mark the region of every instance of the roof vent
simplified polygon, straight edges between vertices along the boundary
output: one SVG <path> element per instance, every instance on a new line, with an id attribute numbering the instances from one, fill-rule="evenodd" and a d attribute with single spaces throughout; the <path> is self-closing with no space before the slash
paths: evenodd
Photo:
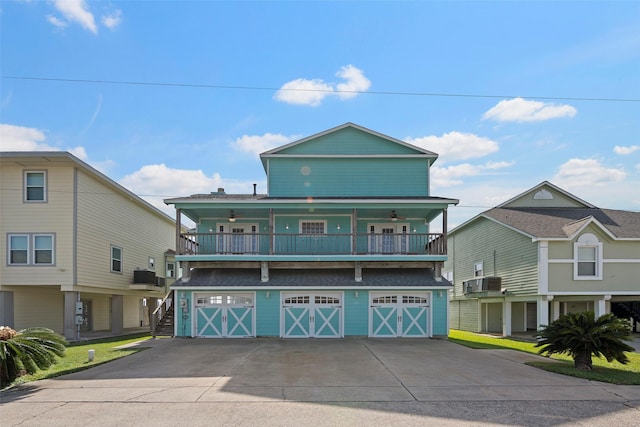
<path id="1" fill-rule="evenodd" d="M 220 187 L 217 190 L 217 194 L 225 194 L 225 192 L 224 188 Z"/>

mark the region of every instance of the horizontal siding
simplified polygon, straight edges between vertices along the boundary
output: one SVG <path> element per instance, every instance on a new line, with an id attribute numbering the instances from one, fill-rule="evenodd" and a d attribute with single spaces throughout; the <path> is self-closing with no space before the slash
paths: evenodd
<path id="1" fill-rule="evenodd" d="M 280 331 L 279 327 L 280 323 L 280 291 L 270 291 L 269 299 L 266 296 L 266 291 L 258 291 L 256 294 L 256 336 L 280 336 Z"/>
<path id="2" fill-rule="evenodd" d="M 1 259 L 0 280 L 1 285 L 58 285 L 71 284 L 73 276 L 73 242 L 72 238 L 73 222 L 72 208 L 73 204 L 73 171 L 71 167 L 54 166 L 46 168 L 28 169 L 4 165 L 0 170 L 0 181 L 2 185 L 0 192 L 0 255 Z M 55 266 L 8 266 L 7 247 L 7 233 L 51 233 L 55 235 Z M 46 170 L 48 199 L 47 203 L 23 203 L 22 183 L 24 170 Z"/>
<path id="3" fill-rule="evenodd" d="M 32 287 L 28 288 L 22 288 L 18 291 L 14 292 L 14 329 L 19 330 L 32 327 L 46 327 L 51 329 L 60 334 L 63 334 L 63 315 L 64 307 L 63 294 L 59 292 L 53 287 L 49 288 L 43 287 Z"/>
<path id="4" fill-rule="evenodd" d="M 91 310 L 92 310 L 91 317 L 92 324 L 90 327 L 94 330 L 98 331 L 103 330 L 111 330 L 111 299 L 109 296 L 97 295 L 91 295 L 87 297 L 83 295 L 83 299 L 90 300 L 92 305 Z"/>
<path id="5" fill-rule="evenodd" d="M 443 271 L 453 271 L 455 284 L 454 295 L 459 296 L 465 295 L 462 282 L 473 278 L 475 262 L 483 262 L 484 276 L 497 276 L 502 278 L 502 286 L 514 295 L 531 295 L 537 293 L 537 244 L 527 237 L 492 221 L 481 218 L 463 229 L 448 237 L 448 259 L 445 263 Z"/>
<path id="6" fill-rule="evenodd" d="M 429 168 L 427 159 L 370 158 L 326 159 L 275 158 L 270 160 L 269 173 L 269 194 L 273 197 L 336 197 L 359 196 L 368 197 L 391 196 L 429 196 Z"/>
<path id="7" fill-rule="evenodd" d="M 449 331 L 447 322 L 449 305 L 448 304 L 448 297 L 446 292 L 442 292 L 442 296 L 440 296 L 440 292 L 437 291 L 432 293 L 432 302 L 431 306 L 432 312 L 432 332 L 433 336 L 447 336 Z"/>
<path id="8" fill-rule="evenodd" d="M 344 320 L 345 318 L 344 332 L 345 336 L 368 336 L 369 308 L 369 292 L 364 290 L 359 290 L 356 298 L 354 290 L 346 290 L 344 293 Z"/>
<path id="9" fill-rule="evenodd" d="M 131 296 L 125 296 L 123 299 L 123 328 L 133 328 L 141 326 L 141 310 L 140 312 L 141 299 L 137 297 Z"/>
<path id="10" fill-rule="evenodd" d="M 574 263 L 555 263 L 549 265 L 549 292 L 570 292 L 574 293 L 589 292 L 603 293 L 612 292 L 629 292 L 635 294 L 639 294 L 638 278 L 640 275 L 640 263 L 603 263 L 603 280 L 573 280 Z"/>
<path id="11" fill-rule="evenodd" d="M 472 299 L 470 300 L 463 300 L 457 301 L 458 304 L 457 308 L 458 312 L 454 315 L 458 317 L 458 329 L 473 332 L 480 332 L 478 328 L 479 310 L 478 299 Z"/>
<path id="12" fill-rule="evenodd" d="M 175 247 L 175 226 L 167 221 L 131 201 L 85 173 L 78 171 L 78 285 L 85 286 L 118 289 L 122 292 L 127 290 L 129 285 L 133 282 L 133 273 L 136 268 L 147 269 L 149 257 L 155 257 L 155 271 L 157 276 L 164 277 L 165 271 L 164 252 Z M 111 245 L 121 247 L 123 254 L 123 274 L 110 273 L 110 257 Z"/>
<path id="13" fill-rule="evenodd" d="M 346 155 L 351 154 L 355 155 L 374 154 L 414 154 L 418 153 L 416 150 L 381 137 L 353 128 L 345 128 L 310 140 L 279 151 L 278 154 L 336 154 Z"/>

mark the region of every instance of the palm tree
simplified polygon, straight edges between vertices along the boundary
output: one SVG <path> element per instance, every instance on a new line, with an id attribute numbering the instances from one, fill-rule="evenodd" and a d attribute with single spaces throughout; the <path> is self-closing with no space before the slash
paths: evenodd
<path id="1" fill-rule="evenodd" d="M 623 364 L 630 362 L 624 352 L 634 352 L 633 348 L 622 341 L 630 340 L 631 327 L 627 319 L 620 319 L 610 313 L 602 315 L 596 320 L 594 312 L 582 312 L 563 315 L 539 331 L 537 347 L 542 347 L 538 353 L 549 356 L 553 354 L 569 354 L 574 360 L 574 367 L 581 370 L 592 370 L 592 356 L 599 357 L 605 357 L 609 363 L 615 360 Z"/>
<path id="2" fill-rule="evenodd" d="M 38 327 L 25 329 L 17 332 L 9 327 L 0 327 L 0 385 L 5 386 L 14 381 L 22 370 L 30 374 L 35 372 L 39 369 L 46 369 L 56 362 L 56 357 L 64 357 L 67 342 L 62 336 L 47 328 Z"/>

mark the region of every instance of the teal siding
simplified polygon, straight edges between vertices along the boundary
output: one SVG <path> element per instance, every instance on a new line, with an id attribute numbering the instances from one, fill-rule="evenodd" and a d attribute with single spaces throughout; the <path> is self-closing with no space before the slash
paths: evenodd
<path id="1" fill-rule="evenodd" d="M 356 298 L 354 290 L 346 290 L 344 293 L 344 336 L 368 336 L 368 324 L 369 296 L 368 291 L 358 290 L 358 295 Z"/>
<path id="2" fill-rule="evenodd" d="M 328 134 L 320 136 L 296 145 L 278 151 L 277 154 L 309 154 L 354 155 L 377 154 L 424 154 L 411 148 L 387 139 L 353 128 L 344 128 Z"/>
<path id="3" fill-rule="evenodd" d="M 256 336 L 280 336 L 280 292 L 271 290 L 269 293 L 269 297 L 267 298 L 266 293 L 267 291 L 260 290 L 256 292 Z"/>
<path id="4" fill-rule="evenodd" d="M 177 296 L 173 302 L 175 311 L 174 316 L 177 328 L 177 336 L 191 336 L 191 318 L 192 312 L 190 308 L 187 312 L 183 312 L 180 306 L 180 300 L 185 299 L 187 300 L 187 307 L 192 307 L 192 301 L 193 293 L 190 291 L 177 291 L 176 294 Z M 185 296 L 180 296 L 183 292 Z"/>
<path id="5" fill-rule="evenodd" d="M 269 162 L 269 193 L 271 197 L 344 197 L 425 196 L 429 196 L 429 168 L 427 159 L 395 158 L 271 158 Z"/>

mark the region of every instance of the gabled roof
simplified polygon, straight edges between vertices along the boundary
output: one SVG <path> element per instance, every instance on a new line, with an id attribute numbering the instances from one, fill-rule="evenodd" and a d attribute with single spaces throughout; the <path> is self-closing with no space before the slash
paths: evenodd
<path id="1" fill-rule="evenodd" d="M 259 154 L 264 165 L 266 158 L 285 156 L 354 156 L 363 157 L 369 155 L 398 156 L 419 156 L 427 158 L 430 164 L 434 162 L 438 156 L 436 153 L 426 150 L 408 143 L 374 131 L 350 122 L 344 124 Z M 323 145 L 326 144 L 327 137 L 336 136 L 349 130 L 354 130 L 358 132 L 369 136 L 367 152 L 355 151 L 349 151 L 349 146 L 340 142 L 336 142 L 333 153 L 327 153 L 319 149 L 320 145 L 313 144 L 314 142 L 323 141 Z"/>
<path id="2" fill-rule="evenodd" d="M 588 225 L 593 224 L 601 229 L 613 239 L 640 239 L 640 212 L 606 209 L 601 209 L 544 180 L 544 182 L 499 205 L 480 214 L 452 230 L 449 235 L 453 234 L 470 224 L 482 218 L 489 219 L 521 233 L 535 240 L 547 239 L 552 240 L 556 239 L 565 240 L 571 239 Z"/>

